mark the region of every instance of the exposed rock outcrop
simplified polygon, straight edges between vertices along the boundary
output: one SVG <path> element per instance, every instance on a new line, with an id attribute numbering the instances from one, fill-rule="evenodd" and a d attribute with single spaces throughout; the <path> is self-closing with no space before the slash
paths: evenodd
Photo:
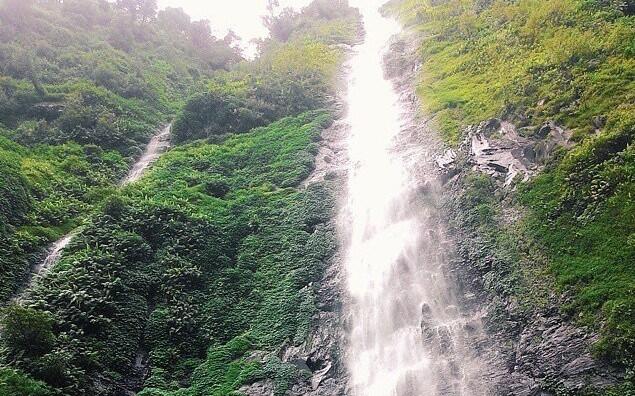
<path id="1" fill-rule="evenodd" d="M 445 182 L 461 171 L 454 165 L 461 154 L 473 168 L 492 177 L 505 187 L 511 187 L 515 181 L 527 181 L 541 169 L 559 148 L 568 148 L 572 145 L 569 132 L 553 122 L 549 122 L 534 128 L 526 127 L 519 130 L 510 122 L 494 118 L 484 121 L 477 125 L 468 126 L 465 131 L 466 138 L 459 147 L 458 151 L 448 148 L 444 153 L 437 156 L 436 162 Z"/>
<path id="2" fill-rule="evenodd" d="M 572 146 L 568 131 L 552 122 L 532 127 L 518 128 L 505 120 L 491 119 L 467 128 L 466 139 L 455 149 L 444 148 L 435 132 L 428 125 L 430 120 L 422 115 L 412 129 L 422 143 L 418 150 L 432 151 L 430 160 L 436 166 L 438 178 L 444 186 L 443 200 L 440 204 L 450 231 L 456 255 L 448 269 L 459 286 L 457 293 L 462 304 L 484 324 L 487 337 L 474 339 L 482 356 L 488 363 L 487 372 L 482 373 L 482 380 L 491 385 L 488 395 L 532 396 L 536 395 L 577 394 L 584 390 L 604 388 L 613 385 L 623 377 L 623 372 L 593 357 L 591 350 L 597 335 L 590 329 L 578 326 L 574 319 L 565 315 L 560 308 L 566 304 L 568 296 L 557 293 L 548 274 L 544 274 L 544 257 L 536 257 L 525 251 L 526 241 L 517 241 L 518 254 L 523 262 L 499 255 L 492 241 L 481 234 L 473 219 L 468 218 L 461 197 L 465 194 L 467 174 L 475 170 L 491 177 L 500 196 L 500 215 L 493 227 L 498 227 L 503 234 L 523 217 L 523 209 L 514 203 L 509 192 L 515 185 L 536 175 L 557 150 Z M 415 93 L 416 74 L 419 69 L 416 40 L 409 37 L 394 45 L 388 62 L 389 73 L 403 97 L 412 102 L 412 112 L 420 108 Z M 528 292 L 533 286 L 536 303 L 520 302 L 517 293 Z M 536 284 L 520 286 L 522 276 L 531 277 L 540 272 L 533 280 Z M 422 181 L 421 193 L 426 194 L 428 182 Z"/>

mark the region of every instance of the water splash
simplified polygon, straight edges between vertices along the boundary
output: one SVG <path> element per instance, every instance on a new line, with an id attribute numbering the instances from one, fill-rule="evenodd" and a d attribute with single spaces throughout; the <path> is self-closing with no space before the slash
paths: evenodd
<path id="1" fill-rule="evenodd" d="M 345 263 L 349 301 L 347 310 L 350 327 L 347 342 L 346 361 L 350 377 L 350 394 L 358 396 L 484 395 L 474 379 L 479 371 L 479 363 L 469 344 L 479 325 L 478 321 L 467 318 L 460 311 L 444 270 L 448 260 L 445 250 L 442 228 L 437 219 L 435 207 L 426 202 L 436 193 L 431 186 L 423 199 L 420 186 L 425 175 L 415 174 L 413 164 L 404 155 L 404 147 L 400 146 L 401 112 L 397 93 L 384 75 L 382 58 L 390 38 L 401 30 L 396 22 L 383 18 L 378 11 L 381 0 L 358 0 L 366 31 L 365 42 L 359 46 L 352 60 L 348 91 L 348 122 L 351 128 L 348 143 L 349 168 L 348 175 L 348 193 L 342 220 L 345 239 Z M 427 185 L 432 186 L 434 182 L 431 177 Z"/>
<path id="2" fill-rule="evenodd" d="M 60 259 L 63 251 L 68 245 L 76 233 L 75 231 L 64 236 L 60 239 L 53 243 L 48 250 L 44 260 L 43 260 L 33 268 L 32 273 L 33 275 L 37 276 L 44 273 Z"/>

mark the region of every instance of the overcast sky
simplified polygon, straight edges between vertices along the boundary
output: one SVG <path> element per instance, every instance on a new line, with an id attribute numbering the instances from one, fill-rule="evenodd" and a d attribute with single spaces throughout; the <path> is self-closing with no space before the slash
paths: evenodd
<path id="1" fill-rule="evenodd" d="M 215 35 L 222 37 L 229 29 L 233 30 L 246 42 L 252 39 L 267 36 L 267 31 L 262 24 L 261 18 L 266 12 L 266 0 L 158 0 L 160 10 L 166 7 L 181 7 L 194 19 L 209 19 L 211 23 Z M 279 0 L 281 7 L 290 6 L 294 8 L 300 8 L 310 3 L 310 0 Z"/>

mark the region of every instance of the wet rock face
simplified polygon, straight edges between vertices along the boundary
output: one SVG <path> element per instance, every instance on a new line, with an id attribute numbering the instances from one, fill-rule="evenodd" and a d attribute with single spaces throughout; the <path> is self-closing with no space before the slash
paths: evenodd
<path id="1" fill-rule="evenodd" d="M 469 163 L 476 169 L 491 176 L 504 186 L 510 186 L 517 180 L 526 181 L 537 173 L 558 148 L 571 146 L 568 132 L 551 121 L 537 127 L 526 127 L 519 130 L 511 123 L 497 119 L 491 119 L 466 128 L 466 138 L 459 149 L 465 155 L 469 158 Z M 454 150 L 446 150 L 445 153 L 437 156 L 436 162 L 440 170 L 444 171 L 446 176 L 444 182 L 460 172 L 455 165 L 457 154 Z"/>
<path id="2" fill-rule="evenodd" d="M 495 385 L 493 395 L 536 395 L 581 394 L 584 390 L 605 388 L 620 382 L 623 372 L 594 358 L 591 351 L 597 336 L 590 329 L 578 327 L 573 319 L 561 313 L 561 307 L 567 304 L 567 296 L 554 292 L 553 286 L 544 286 L 548 292 L 539 292 L 541 303 L 520 303 L 517 293 L 522 281 L 519 269 L 532 271 L 533 262 L 534 256 L 508 257 L 499 254 L 497 245 L 490 239 L 497 231 L 491 227 L 500 227 L 500 233 L 506 233 L 506 226 L 513 226 L 523 215 L 522 208 L 515 206 L 506 190 L 511 187 L 507 183 L 510 167 L 508 163 L 519 164 L 523 177 L 530 177 L 540 171 L 542 165 L 535 158 L 532 162 L 532 150 L 547 145 L 547 157 L 558 147 L 568 144 L 561 129 L 549 124 L 549 133 L 542 138 L 500 139 L 497 135 L 511 136 L 505 129 L 505 122 L 501 122 L 499 127 L 489 129 L 489 134 L 480 129 L 481 137 L 489 142 L 499 139 L 489 147 L 495 147 L 494 156 L 485 151 L 480 162 L 474 157 L 471 140 L 458 150 L 452 163 L 439 168 L 439 172 L 447 177 L 443 206 L 446 218 L 452 225 L 451 232 L 456 245 L 458 256 L 451 269 L 462 286 L 461 294 L 464 303 L 481 310 L 488 338 L 484 342 L 481 349 L 490 363 L 491 370 L 487 375 L 487 381 Z M 484 173 L 496 180 L 497 209 L 500 214 L 494 223 L 488 225 L 488 230 L 479 227 L 468 214 L 471 208 L 465 205 L 461 197 L 466 191 L 466 175 L 474 170 Z M 537 286 L 523 284 L 526 291 L 533 293 L 532 288 Z M 501 164 L 501 158 L 510 161 Z M 519 248 L 523 241 L 517 241 Z M 487 161 L 495 162 L 494 167 Z"/>
<path id="3" fill-rule="evenodd" d="M 324 279 L 317 289 L 318 302 L 317 306 L 319 311 L 314 315 L 313 326 L 308 338 L 300 346 L 289 346 L 283 349 L 280 360 L 293 364 L 306 374 L 303 380 L 298 380 L 287 393 L 291 395 L 332 396 L 345 395 L 346 381 L 347 377 L 343 363 L 339 358 L 344 336 L 343 331 L 342 314 L 340 310 L 342 298 L 340 290 L 341 280 L 341 258 L 337 256 L 332 259 Z"/>
<path id="4" fill-rule="evenodd" d="M 468 208 L 463 207 L 460 198 L 466 191 L 465 176 L 473 170 L 489 175 L 496 182 L 497 194 L 509 196 L 506 191 L 520 181 L 529 179 L 537 174 L 558 149 L 571 147 L 569 132 L 552 122 L 530 127 L 520 128 L 504 120 L 491 119 L 468 128 L 465 141 L 455 149 L 446 149 L 430 143 L 438 139 L 435 132 L 423 127 L 413 128 L 414 133 L 420 135 L 420 151 L 431 146 L 431 160 L 437 168 L 438 180 L 443 186 L 442 203 L 444 221 L 449 222 L 453 245 L 447 248 L 456 250 L 456 259 L 451 262 L 448 269 L 460 287 L 457 291 L 461 304 L 476 313 L 476 321 L 464 323 L 465 328 L 478 332 L 481 323 L 485 328 L 485 337 L 471 338 L 481 356 L 488 364 L 481 381 L 491 386 L 484 396 L 553 396 L 557 394 L 579 394 L 586 389 L 599 389 L 615 384 L 624 375 L 621 371 L 593 358 L 592 345 L 597 337 L 591 330 L 576 326 L 574 320 L 562 314 L 560 308 L 567 303 L 566 296 L 550 292 L 545 302 L 529 307 L 518 302 L 516 296 L 518 284 L 512 274 L 517 265 L 528 265 L 499 258 L 494 246 L 466 214 Z M 414 50 L 407 45 L 394 45 L 393 50 L 404 52 L 395 54 L 389 74 L 394 78 L 403 98 L 413 100 L 412 112 L 419 106 L 412 84 L 418 69 L 416 56 L 409 56 L 407 52 Z M 434 340 L 440 354 L 447 349 L 446 330 L 434 327 L 429 321 L 429 307 L 423 305 L 422 311 L 421 333 L 430 340 Z M 512 225 L 524 216 L 522 210 L 503 200 L 498 208 L 503 215 L 499 226 Z M 424 196 L 429 187 L 427 182 L 422 182 L 421 192 Z M 446 394 L 453 394 L 449 389 Z"/>
<path id="5" fill-rule="evenodd" d="M 549 384 L 551 388 L 581 391 L 587 387 L 602 388 L 613 384 L 618 379 L 615 373 L 598 363 L 591 355 L 589 351 L 589 345 L 597 338 L 573 326 L 556 313 L 549 316 L 541 314 L 535 315 L 534 322 L 523 328 L 519 335 L 515 353 L 513 372 L 519 383 L 511 388 L 519 394 L 523 392 L 536 390 L 540 385 L 536 378 L 541 379 L 543 383 Z M 527 388 L 525 384 L 534 382 L 535 386 Z"/>
<path id="6" fill-rule="evenodd" d="M 294 367 L 297 371 L 296 380 L 284 393 L 289 396 L 342 396 L 346 394 L 347 375 L 340 357 L 343 339 L 343 329 L 342 316 L 340 309 L 342 297 L 340 292 L 341 276 L 341 259 L 336 255 L 330 262 L 325 275 L 321 283 L 308 285 L 316 291 L 318 311 L 314 314 L 311 329 L 307 338 L 299 345 L 288 344 L 284 346 L 277 352 L 253 352 L 247 359 L 264 365 L 273 358 L 277 358 L 282 362 Z M 277 390 L 275 382 L 269 378 L 240 387 L 239 392 L 247 396 L 273 396 Z"/>
<path id="7" fill-rule="evenodd" d="M 268 379 L 263 381 L 259 381 L 247 386 L 244 386 L 239 389 L 239 393 L 248 396 L 270 396 L 274 394 L 275 390 L 275 385 L 272 379 Z"/>

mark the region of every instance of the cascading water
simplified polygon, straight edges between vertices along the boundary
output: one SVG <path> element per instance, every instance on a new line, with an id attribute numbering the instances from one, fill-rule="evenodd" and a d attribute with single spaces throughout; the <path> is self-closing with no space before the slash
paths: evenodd
<path id="1" fill-rule="evenodd" d="M 381 16 L 378 10 L 383 0 L 360 0 L 351 2 L 363 13 L 366 34 L 364 43 L 359 46 L 351 61 L 347 103 L 350 132 L 348 139 L 348 194 L 342 214 L 346 274 L 349 298 L 346 309 L 349 331 L 346 344 L 346 364 L 350 376 L 349 393 L 356 396 L 486 395 L 478 381 L 479 363 L 471 346 L 480 321 L 467 319 L 460 311 L 444 272 L 448 259 L 444 248 L 443 231 L 437 219 L 434 204 L 434 177 L 422 173 L 404 154 L 407 150 L 403 145 L 399 98 L 392 85 L 384 76 L 382 57 L 391 37 L 399 32 L 399 24 Z M 413 147 L 422 151 L 426 147 Z"/>
<path id="2" fill-rule="evenodd" d="M 125 178 L 121 181 L 120 185 L 123 186 L 136 181 L 142 176 L 152 163 L 156 161 L 170 146 L 171 124 L 168 124 L 152 137 L 147 146 L 143 154 L 135 163 Z M 32 269 L 32 280 L 28 283 L 32 283 L 35 277 L 44 275 L 61 258 L 63 251 L 68 245 L 79 230 L 75 229 L 52 244 L 43 260 Z"/>
<path id="3" fill-rule="evenodd" d="M 67 246 L 75 235 L 75 230 L 74 232 L 66 235 L 60 239 L 53 243 L 47 252 L 45 259 L 35 266 L 32 271 L 33 275 L 39 275 L 44 272 L 53 265 L 59 260 L 62 254 L 63 249 Z"/>
<path id="4" fill-rule="evenodd" d="M 171 124 L 168 124 L 157 134 L 152 137 L 147 146 L 143 154 L 133 166 L 126 177 L 122 180 L 121 185 L 125 185 L 137 181 L 145 172 L 150 165 L 159 158 L 160 155 L 167 150 L 170 146 Z"/>

